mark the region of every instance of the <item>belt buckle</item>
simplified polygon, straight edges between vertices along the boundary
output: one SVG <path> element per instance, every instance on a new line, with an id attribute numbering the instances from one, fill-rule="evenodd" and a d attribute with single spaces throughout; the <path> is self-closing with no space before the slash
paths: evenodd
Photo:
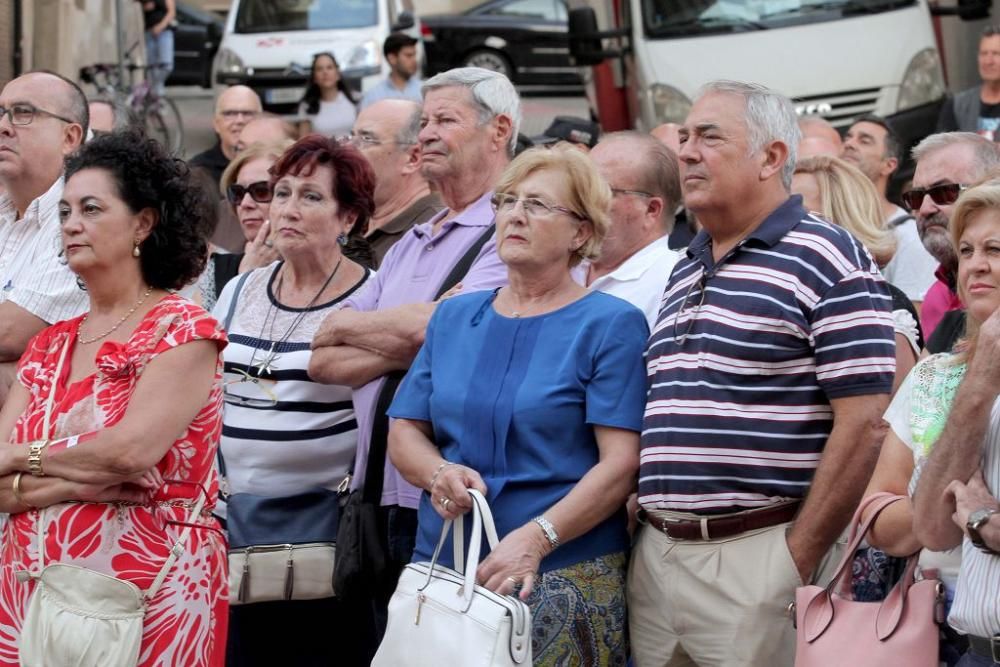
<path id="1" fill-rule="evenodd" d="M 989 639 L 989 643 L 991 652 L 991 656 L 994 662 L 1000 664 L 1000 634 L 991 636 Z"/>

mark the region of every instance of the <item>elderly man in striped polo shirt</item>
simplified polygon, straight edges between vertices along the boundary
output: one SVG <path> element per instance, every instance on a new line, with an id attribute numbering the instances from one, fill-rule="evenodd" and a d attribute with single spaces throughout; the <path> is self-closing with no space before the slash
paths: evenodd
<path id="1" fill-rule="evenodd" d="M 882 435 L 881 416 L 887 404 L 895 369 L 891 300 L 873 259 L 847 232 L 804 211 L 800 197 L 788 195 L 800 133 L 790 100 L 758 85 L 719 81 L 708 85 L 694 104 L 681 131 L 680 170 L 685 202 L 704 227 L 673 271 L 647 352 L 649 391 L 642 436 L 639 499 L 642 523 L 629 575 L 630 624 L 637 666 L 791 667 L 794 655 L 794 630 L 785 612 L 797 586 L 819 577 L 836 556 L 831 549 L 851 517 L 873 469 Z"/>

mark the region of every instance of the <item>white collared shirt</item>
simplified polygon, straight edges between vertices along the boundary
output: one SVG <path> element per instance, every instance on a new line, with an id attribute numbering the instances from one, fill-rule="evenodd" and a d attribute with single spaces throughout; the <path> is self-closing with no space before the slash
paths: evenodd
<path id="1" fill-rule="evenodd" d="M 893 257 L 882 270 L 885 280 L 904 292 L 911 301 L 922 302 L 928 289 L 936 281 L 935 272 L 939 263 L 925 248 L 920 238 L 915 220 L 898 206 L 896 211 L 886 220 L 886 224 L 893 231 L 897 247 Z"/>
<path id="2" fill-rule="evenodd" d="M 88 301 L 86 293 L 78 286 L 75 274 L 58 261 L 61 245 L 58 203 L 62 195 L 64 182 L 61 175 L 46 192 L 30 203 L 21 219 L 17 219 L 17 210 L 7 193 L 0 197 L 0 303 L 10 301 L 50 324 L 77 316 L 86 309 Z"/>
<path id="3" fill-rule="evenodd" d="M 591 290 L 597 290 L 620 298 L 634 305 L 644 312 L 651 332 L 656 322 L 664 290 L 674 266 L 681 256 L 680 252 L 669 248 L 668 235 L 664 235 L 636 252 L 612 272 L 596 279 L 587 288 Z M 580 284 L 585 284 L 589 265 L 584 261 L 573 274 Z"/>

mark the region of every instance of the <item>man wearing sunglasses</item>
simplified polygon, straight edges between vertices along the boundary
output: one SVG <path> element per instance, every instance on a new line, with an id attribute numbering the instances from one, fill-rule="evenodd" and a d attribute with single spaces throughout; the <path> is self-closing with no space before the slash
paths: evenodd
<path id="1" fill-rule="evenodd" d="M 903 204 L 914 214 L 923 245 L 939 264 L 935 274 L 937 279 L 928 290 L 921 308 L 921 323 L 930 351 L 949 351 L 955 341 L 964 331 L 964 319 L 960 313 L 963 307 L 956 293 L 955 284 L 957 257 L 951 241 L 949 225 L 956 201 L 964 189 L 996 173 L 1000 168 L 1000 151 L 994 142 L 977 134 L 965 132 L 951 132 L 931 135 L 919 143 L 913 150 L 916 166 L 911 189 L 902 194 Z M 958 310 L 948 317 L 947 326 L 938 337 L 933 335 L 946 314 Z"/>
<path id="2" fill-rule="evenodd" d="M 9 81 L 0 94 L 0 187 L 5 192 L 0 198 L 0 404 L 4 400 L 13 375 L 13 367 L 33 335 L 49 324 L 78 315 L 86 306 L 86 294 L 77 287 L 74 275 L 60 262 L 59 221 L 57 204 L 62 194 L 64 157 L 78 148 L 85 137 L 89 121 L 86 96 L 75 84 L 53 73 L 33 72 Z"/>
<path id="3" fill-rule="evenodd" d="M 840 157 L 855 166 L 871 180 L 880 196 L 883 213 L 887 227 L 892 230 L 896 244 L 895 253 L 883 269 L 883 274 L 887 281 L 904 292 L 918 310 L 928 290 L 935 281 L 934 273 L 938 264 L 923 246 L 913 215 L 888 200 L 886 196 L 889 180 L 898 167 L 902 149 L 898 137 L 886 120 L 872 113 L 856 119 L 846 132 Z"/>

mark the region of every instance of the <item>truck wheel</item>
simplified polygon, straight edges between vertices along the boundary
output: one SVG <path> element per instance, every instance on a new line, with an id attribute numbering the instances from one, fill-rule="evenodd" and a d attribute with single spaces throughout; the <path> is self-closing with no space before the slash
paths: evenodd
<path id="1" fill-rule="evenodd" d="M 462 63 L 462 66 L 473 67 L 478 67 L 500 73 L 513 81 L 513 69 L 507 58 L 498 52 L 486 49 L 480 49 L 467 54 Z"/>

